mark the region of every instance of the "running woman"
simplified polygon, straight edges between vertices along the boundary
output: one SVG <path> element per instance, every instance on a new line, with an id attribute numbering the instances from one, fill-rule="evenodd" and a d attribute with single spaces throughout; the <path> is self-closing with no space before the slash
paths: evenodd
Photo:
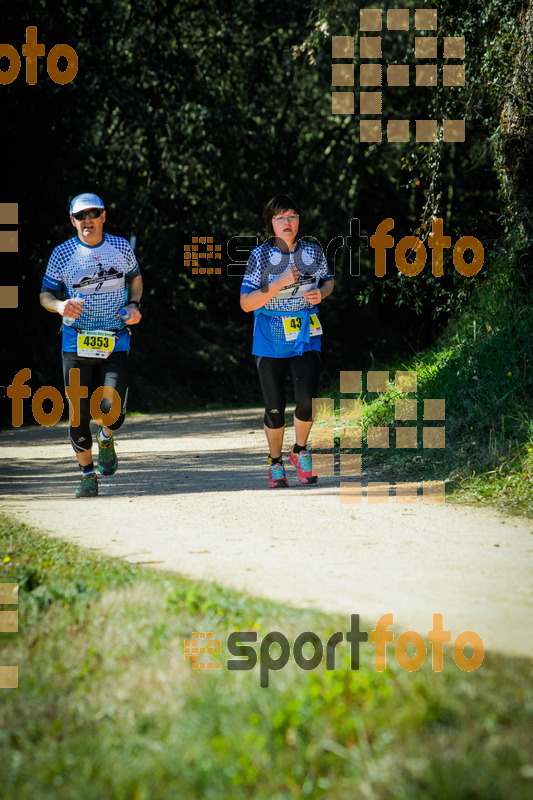
<path id="1" fill-rule="evenodd" d="M 297 238 L 301 209 L 292 194 L 282 193 L 273 197 L 262 210 L 268 239 L 251 252 L 241 289 L 240 304 L 245 312 L 255 312 L 252 354 L 255 358 L 265 405 L 264 428 L 269 449 L 269 488 L 288 487 L 282 456 L 285 427 L 285 410 L 286 404 L 285 381 L 288 370 L 292 376 L 296 406 L 294 417 L 295 441 L 289 455 L 289 461 L 296 468 L 299 481 L 305 484 L 316 484 L 318 479 L 306 447 L 312 424 L 312 399 L 317 396 L 320 367 L 322 330 L 318 314 L 318 304 L 332 292 L 334 283 L 323 252 L 318 245 Z"/>
<path id="2" fill-rule="evenodd" d="M 70 219 L 77 235 L 55 248 L 50 258 L 42 284 L 40 303 L 46 310 L 74 320 L 72 324 L 62 326 L 62 355 L 65 386 L 71 386 L 70 369 L 80 369 L 80 387 L 89 389 L 86 396 L 81 398 L 79 419 L 75 419 L 74 406 L 70 405 L 70 439 L 82 473 L 81 483 L 76 492 L 76 497 L 94 497 L 98 495 L 98 483 L 93 461 L 90 425 L 90 397 L 98 387 L 110 387 L 117 392 L 121 402 L 120 417 L 108 426 L 100 425 L 97 435 L 98 451 L 98 469 L 102 475 L 113 475 L 119 465 L 114 445 L 114 432 L 121 427 L 125 416 L 128 385 L 128 357 L 130 345 L 130 325 L 139 323 L 141 316 L 139 303 L 142 293 L 142 279 L 134 253 L 126 240 L 103 232 L 106 215 L 103 201 L 96 194 L 86 193 L 75 197 L 70 204 Z M 112 408 L 108 398 L 101 401 L 101 411 L 105 416 Z M 120 311 L 125 308 L 129 313 L 126 325 L 121 318 Z"/>

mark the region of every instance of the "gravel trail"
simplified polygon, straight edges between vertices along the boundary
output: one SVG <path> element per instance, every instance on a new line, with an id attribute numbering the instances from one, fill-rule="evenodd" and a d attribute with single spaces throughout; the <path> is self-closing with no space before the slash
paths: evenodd
<path id="1" fill-rule="evenodd" d="M 453 640 L 463 629 L 478 632 L 486 648 L 510 655 L 533 656 L 531 579 L 533 544 L 533 520 L 509 516 L 487 509 L 451 505 L 398 505 L 390 501 L 389 505 L 340 505 L 339 478 L 322 478 L 317 488 L 299 485 L 294 468 L 287 466 L 290 489 L 275 491 L 268 489 L 260 409 L 140 416 L 129 417 L 116 439 L 120 470 L 112 477 L 100 479 L 99 498 L 78 500 L 73 497 L 79 478 L 64 422 L 47 429 L 38 426 L 0 431 L 0 475 L 1 509 L 50 535 L 130 561 L 173 570 L 191 578 L 208 579 L 253 594 L 300 606 L 314 607 L 347 614 L 356 613 L 373 626 L 382 614 L 393 612 L 395 631 L 414 630 L 425 636 L 432 626 L 432 613 L 442 613 Z M 289 428 L 285 441 L 293 442 Z"/>

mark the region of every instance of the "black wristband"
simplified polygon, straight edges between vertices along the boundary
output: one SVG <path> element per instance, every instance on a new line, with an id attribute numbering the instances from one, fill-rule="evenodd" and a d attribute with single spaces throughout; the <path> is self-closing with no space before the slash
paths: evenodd
<path id="1" fill-rule="evenodd" d="M 128 302 L 128 306 L 130 304 L 134 304 L 140 311 L 140 302 L 138 301 L 133 300 L 129 300 Z"/>

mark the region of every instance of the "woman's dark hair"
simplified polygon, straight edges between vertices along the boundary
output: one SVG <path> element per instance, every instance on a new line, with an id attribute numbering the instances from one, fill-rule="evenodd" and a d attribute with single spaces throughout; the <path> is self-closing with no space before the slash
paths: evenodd
<path id="1" fill-rule="evenodd" d="M 301 207 L 291 193 L 278 193 L 267 203 L 263 209 L 262 215 L 265 226 L 267 237 L 274 236 L 274 231 L 272 225 L 272 217 L 280 213 L 289 209 L 293 209 L 300 217 L 301 213 Z"/>

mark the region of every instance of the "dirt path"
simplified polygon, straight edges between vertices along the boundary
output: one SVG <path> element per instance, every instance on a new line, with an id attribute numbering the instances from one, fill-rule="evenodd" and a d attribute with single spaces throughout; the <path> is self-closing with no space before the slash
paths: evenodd
<path id="1" fill-rule="evenodd" d="M 258 409 L 226 412 L 140 416 L 129 418 L 117 438 L 120 467 L 115 476 L 101 479 L 98 499 L 77 500 L 73 496 L 78 480 L 65 424 L 0 431 L 1 506 L 4 511 L 48 533 L 133 562 L 151 564 L 195 578 L 210 579 L 240 590 L 301 606 L 310 606 L 347 614 L 356 613 L 373 625 L 382 614 L 393 612 L 396 632 L 411 629 L 426 635 L 431 626 L 433 613 L 440 612 L 453 639 L 463 630 L 476 631 L 487 648 L 511 655 L 533 655 L 531 582 L 533 542 L 533 521 L 463 506 L 385 505 L 340 505 L 338 478 L 323 478 L 317 488 L 300 486 L 290 466 L 290 490 L 269 491 L 265 478 L 265 448 Z"/>

